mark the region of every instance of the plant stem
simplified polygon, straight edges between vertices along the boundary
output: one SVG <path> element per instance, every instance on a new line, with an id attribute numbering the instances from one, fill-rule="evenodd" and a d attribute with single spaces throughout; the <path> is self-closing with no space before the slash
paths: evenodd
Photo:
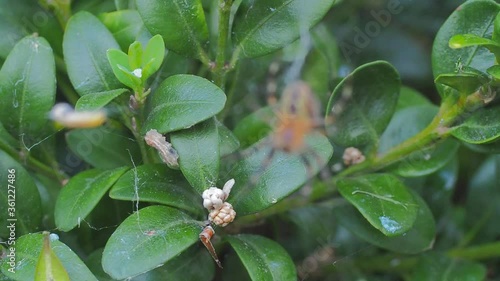
<path id="1" fill-rule="evenodd" d="M 500 241 L 464 248 L 456 248 L 451 250 L 447 253 L 450 257 L 463 258 L 474 260 L 482 260 L 484 259 L 500 257 Z"/>
<path id="2" fill-rule="evenodd" d="M 216 57 L 215 62 L 215 66 L 213 70 L 215 77 L 215 82 L 220 88 L 224 90 L 224 87 L 227 73 L 226 62 L 226 57 L 227 41 L 229 33 L 229 23 L 231 8 L 233 0 L 219 0 L 219 18 L 218 22 L 219 34 L 217 45 Z"/>
<path id="3" fill-rule="evenodd" d="M 59 182 L 61 182 L 61 179 L 69 178 L 65 174 L 56 170 L 33 157 L 31 155 L 24 159 L 20 155 L 20 153 L 13 148 L 9 146 L 3 142 L 0 142 L 0 150 L 6 151 L 6 153 L 17 161 L 20 162 L 26 161 L 26 165 L 31 169 L 40 174 L 46 176 Z"/>
<path id="4" fill-rule="evenodd" d="M 143 110 L 144 108 L 144 104 L 139 102 L 138 104 L 139 108 L 137 109 L 138 113 L 134 113 L 130 110 L 126 112 L 120 107 L 119 111 L 125 125 L 132 133 L 139 147 L 141 154 L 144 163 L 150 163 L 150 159 L 146 145 L 144 140 L 140 133 L 144 119 L 144 114 Z M 135 118 L 135 122 L 136 123 L 132 124 L 132 118 Z M 135 96 L 131 96 L 132 99 Z M 128 106 L 125 108 L 129 108 Z"/>
<path id="5" fill-rule="evenodd" d="M 418 261 L 418 258 L 410 256 L 406 257 L 398 254 L 386 254 L 388 255 L 366 258 L 360 258 L 356 259 L 355 263 L 357 267 L 362 270 L 381 272 L 406 272 L 414 268 Z M 454 248 L 445 253 L 445 254 L 451 258 L 459 258 L 471 260 L 481 260 L 500 257 L 500 243 L 499 241 L 466 248 Z"/>
<path id="6" fill-rule="evenodd" d="M 343 171 L 334 177 L 334 180 L 350 175 L 369 172 L 379 170 L 406 157 L 412 153 L 428 147 L 446 138 L 449 134 L 449 128 L 461 118 L 463 114 L 468 112 L 472 108 L 477 108 L 483 101 L 480 91 L 468 96 L 461 96 L 457 99 L 450 97 L 443 102 L 438 113 L 427 127 L 416 135 L 408 139 L 390 150 L 386 153 L 375 158 L 351 167 Z"/>

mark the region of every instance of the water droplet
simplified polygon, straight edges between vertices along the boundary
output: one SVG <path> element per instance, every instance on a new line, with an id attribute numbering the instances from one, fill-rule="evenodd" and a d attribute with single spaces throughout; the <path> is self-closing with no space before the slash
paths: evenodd
<path id="1" fill-rule="evenodd" d="M 397 222 L 387 217 L 383 216 L 382 215 L 379 219 L 383 227 L 389 232 L 394 233 L 398 230 L 401 229 L 401 225 Z"/>
<path id="2" fill-rule="evenodd" d="M 53 242 L 51 241 L 55 241 L 59 240 L 59 236 L 57 234 L 53 233 L 52 232 L 49 236 L 50 241 Z"/>
<path id="3" fill-rule="evenodd" d="M 276 198 L 272 198 L 271 204 L 272 203 L 273 204 L 277 203 L 277 199 Z"/>

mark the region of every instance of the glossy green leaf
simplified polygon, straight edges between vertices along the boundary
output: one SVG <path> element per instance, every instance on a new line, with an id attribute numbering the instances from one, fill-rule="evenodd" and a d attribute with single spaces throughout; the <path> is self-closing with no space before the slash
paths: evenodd
<path id="1" fill-rule="evenodd" d="M 170 280 L 197 281 L 209 281 L 213 280 L 215 273 L 215 267 L 210 255 L 203 246 L 192 246 L 177 256 L 170 260 L 165 264 L 152 270 L 131 278 L 130 281 L 147 281 Z M 99 249 L 91 254 L 86 263 L 100 281 L 114 281 L 102 268 L 101 261 L 103 249 Z"/>
<path id="2" fill-rule="evenodd" d="M 22 24 L 15 22 L 13 22 L 8 19 L 4 17 L 0 17 L 0 61 L 5 60 L 10 52 L 18 41 L 29 34 L 28 31 L 23 28 Z M 1 10 L 6 6 L 2 5 Z M 3 2 L 7 4 L 9 2 L 5 1 Z M 4 10 L 7 11 L 7 9 Z"/>
<path id="3" fill-rule="evenodd" d="M 3 274 L 12 279 L 21 281 L 28 280 L 33 280 L 35 275 L 35 268 L 43 246 L 44 235 L 40 233 L 34 233 L 21 236 L 16 241 L 16 260 L 18 261 L 14 269 L 15 273 L 9 272 L 8 270 L 10 266 L 6 259 L 0 261 L 0 267 Z M 61 242 L 55 239 L 52 239 L 50 245 L 51 249 L 61 262 L 71 279 L 73 281 L 98 281 L 95 277 L 75 253 L 67 246 Z"/>
<path id="4" fill-rule="evenodd" d="M 500 65 L 493 65 L 487 69 L 487 73 L 492 76 L 497 80 L 500 80 Z"/>
<path id="5" fill-rule="evenodd" d="M 494 21 L 494 28 L 492 38 L 495 42 L 500 42 L 500 15 L 497 14 L 497 15 Z"/>
<path id="6" fill-rule="evenodd" d="M 168 49 L 182 55 L 199 58 L 208 39 L 208 28 L 205 20 L 205 16 L 201 2 L 201 0 L 175 0 L 167 1 L 145 0 L 136 0 L 137 9 L 143 20 L 145 25 L 152 34 L 160 34 L 163 38 Z"/>
<path id="7" fill-rule="evenodd" d="M 213 118 L 212 118 L 187 129 L 176 132 L 171 135 L 171 141 L 173 146 L 177 151 L 179 155 L 179 165 L 182 172 L 188 181 L 200 194 L 206 189 L 214 185 L 218 177 L 220 158 L 218 129 Z"/>
<path id="8" fill-rule="evenodd" d="M 226 97 L 223 91 L 206 79 L 192 75 L 183 75 L 182 74 L 172 76 L 164 80 L 155 92 L 151 100 L 152 108 L 144 125 L 142 132 L 144 133 L 152 129 L 156 129 L 160 133 L 164 134 L 176 130 L 188 128 L 215 115 L 223 109 L 226 99 Z"/>
<path id="9" fill-rule="evenodd" d="M 418 105 L 430 105 L 431 103 L 424 95 L 417 91 L 411 88 L 404 86 L 401 89 L 396 108 L 396 111 L 398 111 L 405 108 Z"/>
<path id="10" fill-rule="evenodd" d="M 0 0 L 0 60 L 5 58 L 14 45 L 21 39 L 26 36 L 36 33 L 47 40 L 56 54 L 62 54 L 62 43 L 63 31 L 54 14 L 46 11 L 41 5 L 35 5 L 30 1 L 18 1 L 14 2 L 7 0 Z"/>
<path id="11" fill-rule="evenodd" d="M 143 72 L 143 80 L 148 78 L 154 73 L 159 70 L 162 64 L 165 54 L 165 47 L 163 39 L 160 35 L 154 35 L 150 40 L 146 46 L 144 51 L 142 60 Z"/>
<path id="12" fill-rule="evenodd" d="M 202 200 L 199 194 L 194 191 L 179 172 L 168 168 L 163 164 L 147 164 L 130 170 L 121 176 L 117 182 L 113 186 L 110 192 L 110 197 L 114 199 L 145 202 L 153 202 L 182 209 L 194 214 L 201 214 L 205 211 L 202 207 Z M 197 200 L 200 204 L 194 204 Z"/>
<path id="13" fill-rule="evenodd" d="M 127 56 L 128 54 L 128 59 L 129 65 L 128 63 L 129 68 L 133 70 L 141 67 L 142 63 L 143 51 L 142 45 L 139 41 L 135 41 L 129 46 Z"/>
<path id="14" fill-rule="evenodd" d="M 380 138 L 379 153 L 384 153 L 420 132 L 427 126 L 438 112 L 438 108 L 433 105 L 419 105 L 421 106 L 408 107 L 397 112 L 394 115 L 386 130 Z M 459 143 L 452 139 L 448 139 L 444 141 L 425 148 L 422 148 L 413 152 L 405 158 L 394 164 L 387 169 L 399 175 L 407 177 L 413 177 L 431 174 L 445 165 L 453 156 L 458 148 Z"/>
<path id="15" fill-rule="evenodd" d="M 449 212 L 452 208 L 452 198 L 459 175 L 459 162 L 456 154 L 445 166 L 429 176 L 426 176 L 421 187 L 413 190 L 416 190 L 423 198 L 429 206 L 433 214 L 437 217 L 442 216 Z"/>
<path id="16" fill-rule="evenodd" d="M 135 90 L 140 90 L 142 83 L 140 78 L 136 76 L 132 73 L 133 69 L 130 68 L 129 63 L 129 59 L 127 55 L 120 50 L 114 49 L 109 49 L 107 52 L 107 57 L 110 65 L 114 74 L 119 81 L 123 84 Z"/>
<path id="17" fill-rule="evenodd" d="M 107 91 L 119 88 L 121 85 L 114 75 L 106 55 L 107 49 L 119 49 L 119 46 L 111 33 L 96 17 L 89 13 L 82 11 L 72 16 L 67 25 L 64 37 L 63 46 L 64 56 L 69 77 L 75 89 L 80 96 L 92 93 Z"/>
<path id="18" fill-rule="evenodd" d="M 269 160 L 269 155 L 271 148 L 270 138 L 264 139 L 248 149 L 249 156 L 232 166 L 228 174 L 227 179 L 234 178 L 236 182 L 232 190 L 228 200 L 233 206 L 238 215 L 242 216 L 263 210 L 273 205 L 301 187 L 308 179 L 317 173 L 328 161 L 333 153 L 333 149 L 327 138 L 323 135 L 318 133 L 307 135 L 305 139 L 307 149 L 302 154 L 294 153 L 286 153 L 282 151 L 276 151 Z"/>
<path id="19" fill-rule="evenodd" d="M 458 34 L 451 37 L 449 43 L 450 48 L 455 49 L 474 46 L 482 46 L 486 48 L 493 53 L 498 57 L 500 56 L 500 44 L 490 39 L 478 36 L 474 34 Z"/>
<path id="20" fill-rule="evenodd" d="M 219 133 L 219 140 L 220 156 L 222 157 L 230 154 L 234 152 L 240 147 L 240 143 L 238 139 L 233 132 L 223 125 L 220 121 L 216 120 L 218 135 Z"/>
<path id="21" fill-rule="evenodd" d="M 118 179 L 122 175 L 130 168 L 124 167 L 106 171 L 95 169 L 87 170 L 76 175 L 71 178 L 61 191 L 57 199 L 55 210 L 55 220 L 57 228 L 63 231 L 68 231 L 80 224 L 81 220 L 84 220 L 94 208 L 104 195 Z"/>
<path id="22" fill-rule="evenodd" d="M 300 260 L 308 256 L 320 248 L 326 249 L 327 247 L 332 246 L 332 233 L 336 233 L 338 225 L 331 206 L 315 204 L 299 208 L 295 208 L 284 215 L 279 217 L 291 223 L 285 224 L 281 221 L 279 222 L 275 221 L 276 225 L 276 241 L 280 243 L 284 247 L 294 260 Z M 301 264 L 303 267 L 308 265 Z"/>
<path id="23" fill-rule="evenodd" d="M 386 236 L 371 225 L 355 208 L 348 204 L 334 208 L 333 212 L 341 225 L 348 229 L 351 233 L 372 244 L 377 246 L 394 252 L 406 254 L 416 254 L 431 249 L 434 243 L 436 232 L 435 222 L 432 214 L 425 202 L 421 197 L 417 195 L 414 191 L 410 190 L 418 207 L 417 217 L 411 229 L 405 233 L 398 236 Z"/>
<path id="24" fill-rule="evenodd" d="M 21 164 L 16 161 L 3 151 L 0 150 L 0 177 L 3 187 L 0 191 L 0 199 L 2 203 L 0 206 L 0 221 L 5 222 L 5 226 L 0 229 L 0 237 L 9 237 L 10 230 L 6 226 L 14 224 L 16 236 L 32 232 L 37 231 L 42 221 L 42 211 L 40 195 L 34 182 L 30 175 Z"/>
<path id="25" fill-rule="evenodd" d="M 473 151 L 481 153 L 490 154 L 499 154 L 500 152 L 500 140 L 496 140 L 496 141 L 490 143 L 474 144 L 468 143 L 464 143 L 465 146 Z"/>
<path id="26" fill-rule="evenodd" d="M 234 21 L 233 38 L 237 45 L 236 51 L 242 57 L 258 57 L 275 51 L 296 40 L 300 35 L 308 30 L 323 18 L 335 1 L 333 0 L 270 0 L 266 1 L 243 1 L 240 6 Z"/>
<path id="27" fill-rule="evenodd" d="M 29 145 L 41 140 L 36 137 L 45 137 L 49 131 L 48 121 L 45 117 L 51 109 L 54 104 L 56 90 L 55 71 L 55 64 L 52 50 L 48 42 L 43 38 L 35 36 L 28 36 L 19 41 L 7 58 L 0 72 L 0 97 L 2 101 L 0 104 L 0 120 L 10 134 L 17 137 L 25 134 L 24 139 Z"/>
<path id="28" fill-rule="evenodd" d="M 458 63 L 462 66 L 471 67 L 486 73 L 487 69 L 494 64 L 495 59 L 494 55 L 485 48 L 477 46 L 460 49 L 451 49 L 449 46 L 449 39 L 458 34 L 473 34 L 480 37 L 490 38 L 493 31 L 493 23 L 495 18 L 500 10 L 500 5 L 492 1 L 482 0 L 476 1 L 468 1 L 464 3 L 452 13 L 440 29 L 434 41 L 432 56 L 432 63 L 434 78 L 441 74 L 454 73 Z M 441 97 L 445 97 L 452 92 L 445 91 L 443 85 L 438 88 Z"/>
<path id="29" fill-rule="evenodd" d="M 19 142 L 7 131 L 1 122 L 0 123 L 0 143 L 2 147 L 7 147 L 16 148 L 19 146 Z"/>
<path id="30" fill-rule="evenodd" d="M 334 124 L 328 124 L 327 130 L 335 143 L 340 145 L 349 146 L 359 146 L 377 142 L 380 135 L 387 126 L 393 114 L 397 104 L 401 83 L 399 75 L 392 65 L 384 61 L 377 61 L 360 66 L 356 69 L 339 84 L 335 89 L 328 103 L 326 112 L 330 113 L 334 115 Z M 336 108 L 336 105 L 342 105 L 342 108 Z"/>
<path id="31" fill-rule="evenodd" d="M 176 209 L 163 206 L 151 206 L 142 209 L 127 218 L 116 230 L 109 239 L 105 247 L 102 258 L 103 269 L 112 277 L 116 279 L 125 279 L 153 269 L 175 257 L 199 239 L 198 235 L 201 231 L 200 224 L 184 213 Z"/>
<path id="32" fill-rule="evenodd" d="M 469 143 L 479 144 L 489 142 L 498 139 L 500 136 L 500 106 L 495 106 L 497 107 L 484 108 L 477 110 L 462 123 L 451 128 L 451 134 L 462 141 Z"/>
<path id="33" fill-rule="evenodd" d="M 390 171 L 404 177 L 416 177 L 431 174 L 443 167 L 452 159 L 461 144 L 454 139 L 447 139 L 447 140 L 432 146 L 415 151 L 406 158 L 394 164 L 387 169 Z"/>
<path id="34" fill-rule="evenodd" d="M 245 117 L 240 120 L 237 124 L 234 130 L 234 133 L 239 140 L 243 149 L 255 143 L 268 135 L 272 130 L 271 126 L 271 122 L 275 116 L 275 115 L 271 107 L 264 107 Z"/>
<path id="35" fill-rule="evenodd" d="M 487 271 L 486 267 L 479 263 L 469 261 L 454 259 L 448 257 L 442 254 L 435 253 L 432 253 L 421 256 L 417 265 L 414 270 L 411 280 L 418 281 L 436 280 L 451 281 L 485 280 Z"/>
<path id="36" fill-rule="evenodd" d="M 109 29 L 120 46 L 122 50 L 126 51 L 128 49 L 129 45 L 133 43 L 139 35 L 140 32 L 143 27 L 143 23 L 141 18 L 139 14 L 136 10 L 121 10 L 113 12 L 100 14 L 99 18 L 108 29 Z"/>
<path id="37" fill-rule="evenodd" d="M 48 231 L 44 234 L 42 250 L 41 250 L 35 270 L 35 281 L 57 280 L 64 281 L 69 281 L 70 279 L 67 272 L 61 262 L 52 249 L 50 245 L 50 240 Z"/>
<path id="38" fill-rule="evenodd" d="M 408 231 L 413 225 L 416 219 L 419 206 L 415 202 L 414 198 L 407 188 L 399 179 L 392 175 L 388 174 L 372 174 L 370 175 L 340 179 L 336 181 L 336 185 L 342 196 L 352 203 L 371 224 L 387 236 L 398 236 Z"/>
<path id="39" fill-rule="evenodd" d="M 93 93 L 85 95 L 79 98 L 76 104 L 75 109 L 81 111 L 92 110 L 96 110 L 101 108 L 109 104 L 112 100 L 129 91 L 126 89 L 115 89 L 117 90 L 106 91 L 97 93 Z"/>
<path id="40" fill-rule="evenodd" d="M 71 151 L 83 160 L 96 168 L 105 169 L 110 169 L 125 166 L 133 166 L 132 158 L 135 163 L 139 163 L 141 158 L 139 148 L 136 142 L 128 132 L 105 126 L 96 128 L 84 129 L 77 129 L 69 131 L 66 135 L 66 140 Z"/>
<path id="41" fill-rule="evenodd" d="M 244 234 L 235 235 L 227 237 L 228 241 L 240 258 L 253 281 L 263 280 L 276 281 L 281 280 L 285 281 L 292 280 L 296 280 L 297 276 L 295 266 L 292 260 L 288 254 L 279 244 L 268 238 L 256 235 Z"/>
<path id="42" fill-rule="evenodd" d="M 496 223 L 499 220 L 497 215 L 500 211 L 500 205 L 496 203 L 500 201 L 500 193 L 498 187 L 500 172 L 500 155 L 495 155 L 489 157 L 479 166 L 470 179 L 468 186 L 468 191 L 465 205 L 466 209 L 465 225 L 466 229 L 476 229 L 481 235 L 475 235 L 473 242 L 478 243 L 484 243 L 494 241 L 500 234 L 500 225 Z"/>
<path id="43" fill-rule="evenodd" d="M 436 83 L 445 85 L 453 88 L 457 90 L 461 94 L 465 94 L 467 95 L 473 93 L 478 90 L 482 86 L 484 85 L 489 81 L 485 78 L 472 73 L 454 73 L 452 74 L 442 74 L 438 76 L 435 80 Z"/>

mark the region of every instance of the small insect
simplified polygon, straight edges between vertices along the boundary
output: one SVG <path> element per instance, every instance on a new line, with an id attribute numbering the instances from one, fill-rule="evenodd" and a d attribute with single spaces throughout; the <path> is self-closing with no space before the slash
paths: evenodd
<path id="1" fill-rule="evenodd" d="M 199 235 L 200 240 L 207 249 L 214 260 L 221 269 L 223 268 L 221 263 L 211 242 L 211 239 L 215 233 L 214 229 L 212 227 L 209 222 L 207 222 L 203 230 Z"/>

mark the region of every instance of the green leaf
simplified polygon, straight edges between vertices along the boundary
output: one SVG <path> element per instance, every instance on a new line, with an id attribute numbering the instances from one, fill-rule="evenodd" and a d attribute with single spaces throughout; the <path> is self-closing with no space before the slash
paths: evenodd
<path id="1" fill-rule="evenodd" d="M 197 76 L 178 74 L 170 77 L 164 80 L 155 92 L 151 100 L 152 108 L 143 127 L 142 131 L 144 134 L 151 129 L 155 129 L 162 134 L 190 127 L 213 116 L 222 110 L 226 101 L 226 97 L 223 91 L 206 79 Z"/>
<path id="2" fill-rule="evenodd" d="M 104 271 L 115 279 L 125 279 L 153 269 L 175 257 L 199 239 L 199 234 L 201 230 L 200 224 L 181 211 L 173 208 L 162 206 L 151 206 L 142 209 L 127 218 L 116 230 L 111 236 L 108 241 L 103 252 L 102 263 Z"/>
<path id="3" fill-rule="evenodd" d="M 216 120 L 218 135 L 219 133 L 219 140 L 220 156 L 222 157 L 230 154 L 234 152 L 240 147 L 240 143 L 238 139 L 233 133 L 233 132 L 223 125 L 220 121 Z M 1 137 L 1 132 L 0 135 Z"/>
<path id="4" fill-rule="evenodd" d="M 460 124 L 451 128 L 451 134 L 457 138 L 468 143 L 479 144 L 497 140 L 500 136 L 500 106 L 488 108 L 482 108 L 476 111 L 463 122 Z"/>
<path id="5" fill-rule="evenodd" d="M 297 39 L 303 33 L 307 31 L 322 19 L 336 0 L 269 0 L 267 1 L 243 1 L 240 6 L 234 21 L 233 38 L 237 45 L 236 52 L 243 57 L 258 57 L 278 50 Z"/>
<path id="6" fill-rule="evenodd" d="M 271 107 L 264 107 L 245 117 L 238 122 L 234 130 L 234 133 L 239 140 L 243 149 L 255 143 L 268 135 L 272 131 L 271 122 L 275 115 Z"/>
<path id="7" fill-rule="evenodd" d="M 143 63 L 142 60 L 143 55 L 143 51 L 142 44 L 138 41 L 136 41 L 130 45 L 128 51 L 128 62 L 129 62 L 128 66 L 129 69 L 134 70 L 141 67 Z"/>
<path id="8" fill-rule="evenodd" d="M 457 90 L 461 94 L 467 95 L 475 92 L 482 86 L 488 83 L 488 79 L 473 73 L 454 73 L 452 74 L 442 74 L 438 76 L 435 80 L 436 83 L 445 85 L 453 88 Z"/>
<path id="9" fill-rule="evenodd" d="M 417 91 L 411 88 L 404 86 L 401 89 L 396 108 L 396 111 L 398 111 L 405 108 L 418 105 L 430 105 L 431 103 L 424 95 Z"/>
<path id="10" fill-rule="evenodd" d="M 324 249 L 331 246 L 332 237 L 332 233 L 336 233 L 338 225 L 331 206 L 315 204 L 299 208 L 295 208 L 286 213 L 283 217 L 284 221 L 291 222 L 286 224 L 282 222 L 277 222 L 276 229 L 277 232 L 275 241 L 279 242 L 284 247 L 294 260 L 299 260 L 303 259 L 320 248 Z M 306 266 L 304 263 L 302 266 Z"/>
<path id="11" fill-rule="evenodd" d="M 204 51 L 204 47 L 208 39 L 208 28 L 205 20 L 205 16 L 201 2 L 201 0 L 175 0 L 167 1 L 145 0 L 136 0 L 137 9 L 143 20 L 145 25 L 152 34 L 160 34 L 163 38 L 167 49 L 186 56 L 199 58 Z"/>
<path id="12" fill-rule="evenodd" d="M 386 236 L 382 233 L 374 228 L 368 222 L 356 209 L 349 204 L 346 204 L 335 208 L 333 211 L 340 224 L 346 228 L 353 234 L 368 242 L 377 246 L 394 252 L 406 254 L 416 254 L 431 249 L 434 243 L 436 232 L 434 219 L 431 212 L 423 199 L 419 196 L 414 191 L 410 190 L 418 207 L 417 217 L 411 229 L 405 233 L 398 236 Z"/>
<path id="13" fill-rule="evenodd" d="M 69 281 L 70 279 L 64 267 L 59 259 L 51 248 L 50 243 L 49 233 L 45 232 L 43 235 L 43 246 L 40 254 L 38 260 L 35 270 L 35 281 L 57 280 L 64 281 Z"/>
<path id="14" fill-rule="evenodd" d="M 412 107 L 408 107 L 397 112 L 394 115 L 386 130 L 380 138 L 379 153 L 383 153 L 398 145 L 422 131 L 432 120 L 438 111 L 438 107 L 430 105 L 421 105 Z M 452 158 L 459 146 L 459 143 L 452 139 L 447 139 L 444 141 L 433 145 L 429 147 L 424 147 L 413 152 L 405 158 L 391 165 L 388 170 L 404 177 L 414 177 L 431 174 L 445 165 Z"/>
<path id="15" fill-rule="evenodd" d="M 478 46 L 460 49 L 450 49 L 449 42 L 454 35 L 461 34 L 473 34 L 480 37 L 490 37 L 493 31 L 493 23 L 500 9 L 500 5 L 492 1 L 486 1 L 480 0 L 478 1 L 468 1 L 464 3 L 457 9 L 453 12 L 440 29 L 434 41 L 432 56 L 433 73 L 435 78 L 442 74 L 451 73 L 455 72 L 457 63 L 467 67 L 471 67 L 484 72 L 493 64 L 495 59 L 494 55 L 484 48 Z M 442 98 L 450 95 L 443 86 L 439 86 L 438 90 Z"/>
<path id="16" fill-rule="evenodd" d="M 356 69 L 339 84 L 335 89 L 328 103 L 326 112 L 334 114 L 334 124 L 328 126 L 327 130 L 335 143 L 344 146 L 357 146 L 375 143 L 390 121 L 397 104 L 401 83 L 399 75 L 392 65 L 384 61 L 377 61 L 360 66 Z M 335 105 L 342 105 L 343 108 L 335 109 Z M 352 86 L 352 93 L 346 96 L 349 91 Z"/>
<path id="17" fill-rule="evenodd" d="M 487 69 L 487 73 L 492 76 L 497 80 L 500 80 L 500 65 L 493 65 Z"/>
<path id="18" fill-rule="evenodd" d="M 95 93 L 88 94 L 79 98 L 76 104 L 75 109 L 79 111 L 96 110 L 101 108 L 109 104 L 113 99 L 129 91 L 126 89 L 117 89 L 115 90 L 107 91 Z"/>
<path id="19" fill-rule="evenodd" d="M 42 209 L 40 195 L 34 182 L 30 175 L 21 164 L 16 161 L 3 151 L 0 150 L 0 177 L 3 187 L 0 191 L 0 199 L 2 203 L 0 206 L 0 221 L 5 222 L 5 226 L 0 228 L 0 237 L 9 237 L 9 230 L 6 226 L 8 225 L 15 224 L 16 235 L 20 235 L 32 232 L 37 231 L 42 221 Z M 9 209 L 14 207 L 15 210 Z M 11 220 L 16 219 L 16 221 Z"/>
<path id="20" fill-rule="evenodd" d="M 455 155 L 445 166 L 429 176 L 426 176 L 421 187 L 416 189 L 415 189 L 423 198 L 428 205 L 434 215 L 438 217 L 444 216 L 452 210 L 452 197 L 455 190 L 455 185 L 458 179 L 459 165 L 458 157 Z"/>
<path id="21" fill-rule="evenodd" d="M 80 96 L 92 93 L 107 91 L 119 88 L 121 85 L 114 75 L 106 55 L 107 49 L 119 49 L 119 45 L 113 37 L 109 30 L 94 16 L 88 12 L 82 11 L 72 16 L 68 22 L 65 33 L 63 43 L 64 56 L 69 77 L 75 89 Z"/>
<path id="22" fill-rule="evenodd" d="M 227 239 L 230 244 L 236 252 L 243 263 L 253 281 L 263 280 L 270 281 L 277 281 L 281 280 L 285 281 L 298 279 L 294 263 L 286 251 L 277 243 L 271 239 L 256 235 L 244 234 L 240 234 L 238 235 L 228 236 Z"/>
<path id="23" fill-rule="evenodd" d="M 482 46 L 486 48 L 491 52 L 498 58 L 500 55 L 500 44 L 490 39 L 481 37 L 474 34 L 458 34 L 451 37 L 449 43 L 450 48 L 455 49 L 474 46 Z"/>
<path id="24" fill-rule="evenodd" d="M 302 154 L 296 153 L 288 153 L 278 150 L 269 158 L 271 139 L 267 138 L 249 148 L 251 152 L 250 156 L 235 164 L 230 164 L 231 171 L 228 174 L 227 179 L 234 178 L 236 182 L 232 190 L 228 200 L 233 206 L 238 215 L 245 215 L 257 212 L 266 209 L 286 197 L 299 188 L 311 177 L 317 173 L 328 161 L 333 153 L 333 149 L 329 141 L 324 135 L 318 133 L 314 133 L 305 137 L 305 141 L 307 149 Z"/>
<path id="25" fill-rule="evenodd" d="M 19 143 L 5 128 L 1 122 L 0 123 L 0 143 L 2 147 L 10 147 L 15 149 L 19 147 Z"/>
<path id="26" fill-rule="evenodd" d="M 132 73 L 133 69 L 130 68 L 129 63 L 129 57 L 125 53 L 120 50 L 114 49 L 109 49 L 107 52 L 107 57 L 110 65 L 114 74 L 119 81 L 125 85 L 131 88 L 135 91 L 141 90 L 142 83 L 141 78 L 137 77 Z"/>
<path id="27" fill-rule="evenodd" d="M 49 44 L 44 38 L 33 36 L 28 36 L 19 41 L 7 58 L 0 72 L 0 96 L 2 101 L 0 104 L 0 120 L 10 134 L 16 137 L 24 135 L 24 140 L 33 143 L 41 140 L 36 137 L 44 137 L 50 130 L 46 116 L 54 104 L 56 89 L 54 56 L 51 48 Z"/>
<path id="28" fill-rule="evenodd" d="M 61 191 L 57 199 L 55 209 L 55 220 L 57 228 L 63 231 L 68 231 L 80 224 L 81 220 L 85 219 L 94 208 L 104 195 L 118 179 L 123 174 L 129 169 L 128 167 L 116 168 L 118 169 L 102 171 L 97 169 L 87 170 L 78 174 L 71 178 Z"/>
<path id="29" fill-rule="evenodd" d="M 105 126 L 96 128 L 84 129 L 78 129 L 72 130 L 66 134 L 66 140 L 71 151 L 86 162 L 96 168 L 105 169 L 110 169 L 125 166 L 133 166 L 132 158 L 135 163 L 139 163 L 141 158 L 138 145 L 128 132 L 118 129 Z"/>
<path id="30" fill-rule="evenodd" d="M 455 259 L 450 258 L 442 254 L 436 253 L 430 253 L 420 257 L 419 261 L 414 270 L 411 280 L 417 281 L 438 280 L 448 281 L 449 280 L 459 281 L 478 280 L 485 280 L 487 271 L 486 267 L 479 263 Z"/>
<path id="31" fill-rule="evenodd" d="M 21 281 L 26 280 L 33 280 L 35 275 L 35 268 L 37 263 L 37 259 L 40 255 L 43 245 L 44 234 L 38 233 L 34 233 L 21 236 L 16 241 L 16 260 L 18 261 L 14 269 L 15 273 L 9 272 L 8 270 L 10 266 L 7 259 L 0 260 L 0 267 L 3 274 L 10 278 Z M 51 249 L 55 254 L 62 264 L 72 281 L 98 281 L 95 277 L 80 259 L 68 246 L 57 240 L 52 240 L 50 244 Z"/>
<path id="32" fill-rule="evenodd" d="M 190 184 L 201 194 L 205 190 L 214 185 L 217 180 L 218 176 L 220 156 L 219 145 L 219 139 L 217 127 L 213 118 L 212 118 L 188 129 L 176 132 L 171 135 L 171 141 L 173 146 L 177 151 L 179 155 L 179 165 L 182 172 Z"/>
<path id="33" fill-rule="evenodd" d="M 353 204 L 370 223 L 373 226 L 382 232 L 385 236 L 395 236 L 400 235 L 408 231 L 413 225 L 417 217 L 418 207 L 412 195 L 404 184 L 394 176 L 389 174 L 373 174 L 369 175 L 336 180 L 336 185 L 343 197 Z"/>
<path id="34" fill-rule="evenodd" d="M 8 55 L 18 41 L 29 34 L 29 32 L 23 28 L 21 23 L 14 22 L 4 17 L 0 17 L 0 62 L 6 59 Z M 0 9 L 8 10 L 6 6 L 8 5 L 8 1 L 3 1 L 3 3 L 0 3 L 1 6 Z M 3 5 L 1 4 L 6 3 Z"/>
<path id="35" fill-rule="evenodd" d="M 142 68 L 143 66 L 143 81 L 148 78 L 154 73 L 159 70 L 162 64 L 165 54 L 165 45 L 163 40 L 160 35 L 154 35 L 151 39 L 146 46 L 143 55 Z"/>
<path id="36" fill-rule="evenodd" d="M 473 151 L 481 153 L 490 154 L 499 154 L 500 152 L 500 140 L 496 140 L 496 141 L 489 143 L 476 144 L 464 143 L 465 146 Z"/>
<path id="37" fill-rule="evenodd" d="M 147 281 L 170 280 L 197 281 L 208 281 L 213 280 L 215 273 L 215 267 L 211 257 L 207 250 L 203 247 L 192 246 L 174 258 L 169 261 L 164 265 L 139 275 L 132 278 L 131 281 Z M 102 269 L 101 261 L 103 248 L 92 253 L 88 258 L 87 263 L 89 267 L 99 279 L 101 281 L 110 281 L 114 280 Z M 185 270 L 188 269 L 192 269 L 194 268 L 197 270 Z"/>
<path id="38" fill-rule="evenodd" d="M 180 172 L 168 168 L 163 164 L 147 164 L 130 170 L 121 176 L 113 186 L 110 192 L 110 197 L 114 199 L 145 202 L 152 202 L 174 207 L 185 210 L 191 213 L 199 215 L 205 212 L 202 206 L 202 200 L 199 194 L 193 191 Z M 200 204 L 193 204 L 198 201 Z"/>
<path id="39" fill-rule="evenodd" d="M 143 27 L 143 23 L 141 18 L 139 14 L 136 10 L 121 10 L 108 13 L 99 14 L 99 18 L 108 29 L 109 29 L 120 46 L 121 50 L 127 50 L 130 44 L 134 42 L 139 35 L 141 30 Z"/>
<path id="40" fill-rule="evenodd" d="M 496 203 L 500 201 L 500 193 L 498 187 L 498 182 L 500 182 L 500 155 L 495 155 L 489 157 L 479 166 L 470 179 L 467 190 L 466 206 L 465 229 L 477 231 L 481 235 L 475 235 L 473 240 L 474 244 L 487 243 L 495 240 L 500 234 L 500 225 L 496 223 L 498 219 L 497 215 L 500 211 L 500 205 Z"/>

